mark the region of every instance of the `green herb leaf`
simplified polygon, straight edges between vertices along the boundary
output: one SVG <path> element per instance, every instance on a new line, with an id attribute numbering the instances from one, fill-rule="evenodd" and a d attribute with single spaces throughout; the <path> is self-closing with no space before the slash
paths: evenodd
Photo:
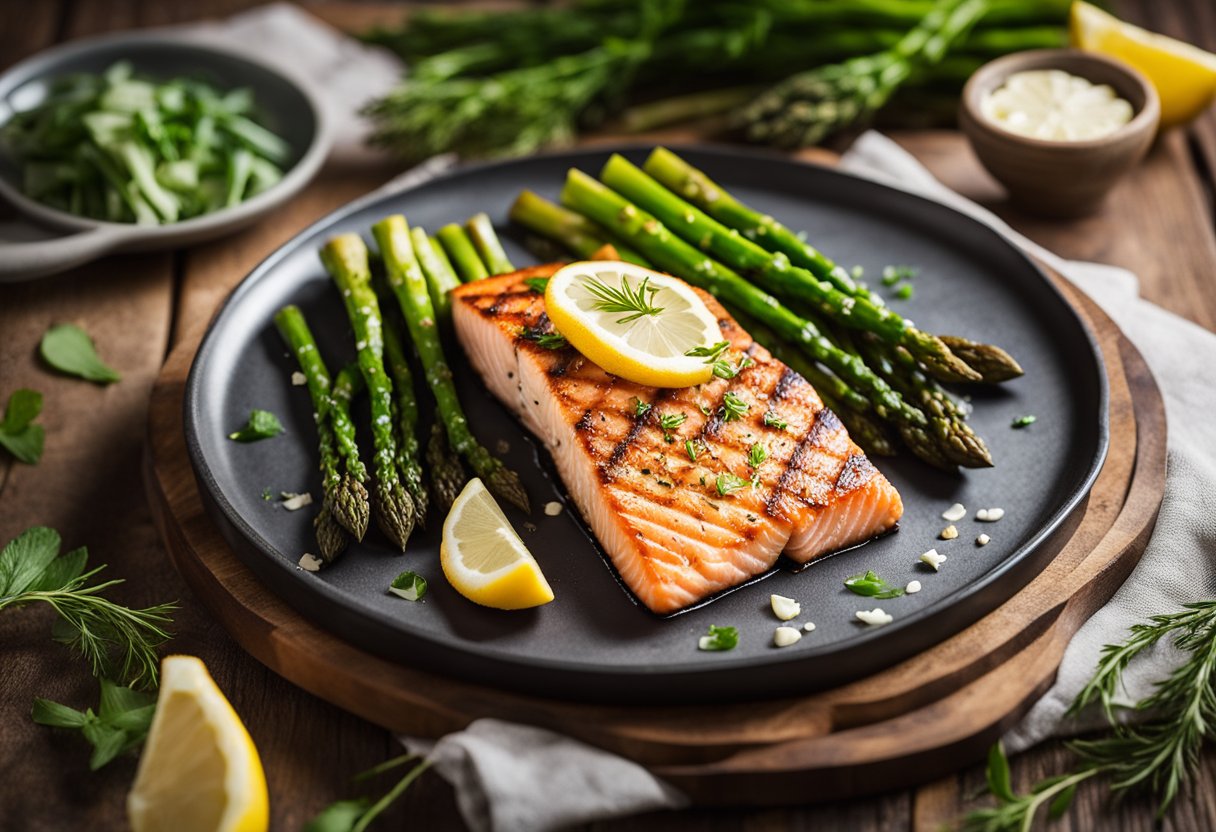
<path id="1" fill-rule="evenodd" d="M 330 805 L 305 825 L 304 832 L 352 832 L 364 813 L 371 805 L 371 801 L 365 798 L 338 801 Z"/>
<path id="2" fill-rule="evenodd" d="M 687 356 L 692 357 L 706 357 L 705 364 L 712 364 L 719 360 L 723 354 L 728 350 L 730 345 L 728 341 L 723 340 L 710 346 L 698 346 L 683 353 Z"/>
<path id="3" fill-rule="evenodd" d="M 753 362 L 752 357 L 744 355 L 737 365 L 732 365 L 724 359 L 713 362 L 713 375 L 724 380 L 730 380 L 735 378 L 742 370 L 751 365 Z"/>
<path id="4" fill-rule="evenodd" d="M 719 495 L 726 496 L 753 483 L 729 472 L 718 475 L 716 479 L 715 486 Z"/>
<path id="5" fill-rule="evenodd" d="M 67 585 L 75 580 L 83 573 L 87 560 L 87 550 L 82 547 L 57 557 L 48 564 L 44 570 L 28 588 L 29 591 L 51 591 Z"/>
<path id="6" fill-rule="evenodd" d="M 776 412 L 770 410 L 765 413 L 763 417 L 763 423 L 765 426 L 772 427 L 778 430 L 785 430 L 788 426 L 788 422 L 780 417 Z"/>
<path id="7" fill-rule="evenodd" d="M 869 570 L 863 574 L 851 576 L 844 581 L 844 586 L 859 596 L 881 599 L 895 598 L 904 595 L 905 591 L 901 588 L 889 585 L 872 570 Z"/>
<path id="8" fill-rule="evenodd" d="M 1037 417 L 1033 415 L 1026 415 L 1013 419 L 1010 426 L 1015 429 L 1018 429 L 1026 427 L 1036 422 Z"/>
<path id="9" fill-rule="evenodd" d="M 40 698 L 35 698 L 31 716 L 35 723 L 51 727 L 64 728 L 79 728 L 83 726 L 88 718 L 86 714 L 62 704 Z"/>
<path id="10" fill-rule="evenodd" d="M 645 402 L 639 398 L 635 397 L 634 399 L 635 403 L 635 417 L 639 419 L 646 415 L 653 406 L 649 403 Z"/>
<path id="11" fill-rule="evenodd" d="M 6 545 L 0 552 L 0 597 L 15 596 L 25 592 L 34 585 L 58 554 L 61 541 L 57 531 L 44 527 L 34 527 L 27 530 Z"/>
<path id="12" fill-rule="evenodd" d="M 683 413 L 673 413 L 671 414 L 663 414 L 659 416 L 658 422 L 661 429 L 667 437 L 669 442 L 671 440 L 670 433 L 678 429 L 687 420 L 687 415 Z"/>
<path id="13" fill-rule="evenodd" d="M 532 328 L 522 327 L 520 330 L 520 336 L 526 340 L 530 341 L 545 349 L 554 350 L 563 348 L 568 345 L 567 338 L 556 331 L 551 332 L 547 332 L 537 328 Z"/>
<path id="14" fill-rule="evenodd" d="M 685 440 L 685 449 L 690 461 L 696 462 L 698 455 L 698 446 L 697 442 L 691 439 Z"/>
<path id="15" fill-rule="evenodd" d="M 427 581 L 413 571 L 405 571 L 396 577 L 390 585 L 390 592 L 409 601 L 418 601 L 427 593 Z"/>
<path id="16" fill-rule="evenodd" d="M 998 741 L 989 748 L 986 776 L 989 788 L 993 795 L 1003 802 L 1012 802 L 1016 799 L 1012 788 L 1009 765 L 1002 744 Z"/>
<path id="17" fill-rule="evenodd" d="M 91 709 L 81 712 L 67 706 L 45 699 L 35 699 L 31 715 L 34 722 L 51 727 L 79 730 L 83 736 L 94 748 L 89 762 L 91 770 L 97 770 L 125 751 L 137 747 L 145 740 L 155 711 L 155 696 L 120 686 L 107 679 L 101 679 L 101 701 L 97 713 Z"/>
<path id="18" fill-rule="evenodd" d="M 524 283 L 533 290 L 541 294 L 545 293 L 550 278 L 535 277 L 531 278 L 525 279 Z"/>
<path id="19" fill-rule="evenodd" d="M 36 464 L 40 459 L 43 452 L 45 435 L 43 427 L 30 423 L 41 413 L 42 395 L 36 391 L 20 388 L 12 393 L 7 402 L 4 419 L 0 426 L 0 445 L 20 461 L 27 464 Z"/>
<path id="20" fill-rule="evenodd" d="M 768 452 L 766 447 L 759 443 L 751 445 L 748 456 L 748 463 L 750 467 L 757 468 L 768 458 Z"/>
<path id="21" fill-rule="evenodd" d="M 40 352 L 44 360 L 53 367 L 65 373 L 98 383 L 107 384 L 119 381 L 122 376 L 99 358 L 92 340 L 83 330 L 72 324 L 61 324 L 52 327 L 44 334 L 40 346 Z"/>
<path id="22" fill-rule="evenodd" d="M 748 412 L 750 406 L 745 401 L 732 391 L 728 391 L 724 396 L 721 410 L 723 421 L 728 422 L 740 418 Z"/>
<path id="23" fill-rule="evenodd" d="M 241 442 L 251 442 L 273 437 L 284 432 L 284 428 L 278 418 L 271 412 L 254 408 L 250 414 L 247 424 L 238 431 L 229 434 L 229 439 Z"/>
<path id="24" fill-rule="evenodd" d="M 1048 814 L 1050 819 L 1055 820 L 1063 816 L 1067 811 L 1076 793 L 1077 784 L 1073 783 L 1059 792 L 1049 805 Z"/>
<path id="25" fill-rule="evenodd" d="M 708 634 L 699 640 L 699 649 L 709 651 L 723 651 L 730 650 L 736 647 L 738 643 L 738 629 L 732 626 L 723 626 L 709 625 Z"/>

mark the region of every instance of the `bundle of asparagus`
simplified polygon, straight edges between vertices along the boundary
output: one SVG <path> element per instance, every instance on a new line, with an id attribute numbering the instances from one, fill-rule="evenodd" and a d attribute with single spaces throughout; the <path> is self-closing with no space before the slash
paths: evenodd
<path id="1" fill-rule="evenodd" d="M 401 29 L 372 31 L 366 39 L 398 51 L 410 66 L 410 76 L 395 90 L 366 109 L 374 124 L 373 141 L 413 160 L 452 150 L 468 156 L 525 154 L 546 145 L 570 141 L 579 130 L 624 110 L 624 123 L 645 130 L 678 120 L 735 112 L 731 124 L 750 140 L 785 145 L 812 143 L 869 118 L 906 92 L 906 111 L 953 113 L 963 81 L 982 63 L 1012 51 L 1065 46 L 1068 0 L 755 0 L 582 0 L 564 5 L 497 12 L 426 10 L 412 12 Z"/>
<path id="2" fill-rule="evenodd" d="M 991 466 L 992 460 L 985 443 L 967 426 L 963 409 L 939 382 L 999 382 L 1021 375 L 1021 367 L 999 347 L 925 333 L 886 306 L 834 262 L 772 218 L 750 208 L 670 151 L 656 148 L 641 170 L 620 156 L 613 156 L 601 172 L 601 182 L 576 170 L 570 171 L 562 192 L 563 209 L 530 192 L 522 193 L 510 211 L 513 220 L 582 256 L 594 245 L 617 241 L 636 250 L 640 258 L 717 296 L 761 343 L 808 377 L 867 450 L 879 455 L 892 451 L 889 431 L 897 434 L 915 455 L 940 468 Z"/>
<path id="3" fill-rule="evenodd" d="M 479 443 L 469 429 L 442 349 L 441 332 L 450 324 L 449 290 L 460 283 L 456 270 L 472 279 L 514 270 L 486 215 L 478 214 L 464 226 L 450 225 L 431 238 L 423 228 L 408 228 L 403 217 L 388 217 L 373 229 L 384 263 L 383 276 L 373 276 L 371 256 L 361 238 L 354 234 L 336 236 L 323 247 L 320 258 L 341 293 L 354 333 L 357 359 L 331 379 L 303 313 L 292 304 L 276 313 L 275 324 L 303 372 L 314 410 L 324 497 L 314 525 L 322 563 L 330 563 L 346 549 L 350 537 L 362 541 L 372 515 L 389 541 L 404 551 L 412 530 L 425 524 L 432 498 L 445 513 L 468 480 L 462 458 L 497 495 L 528 511 L 528 499 L 518 476 Z M 423 477 L 421 428 L 411 353 L 422 363 L 426 384 L 436 400 L 436 420 L 426 440 L 425 458 L 431 486 L 429 492 Z M 371 475 L 360 457 L 351 407 L 354 399 L 365 392 L 370 400 L 373 461 Z"/>

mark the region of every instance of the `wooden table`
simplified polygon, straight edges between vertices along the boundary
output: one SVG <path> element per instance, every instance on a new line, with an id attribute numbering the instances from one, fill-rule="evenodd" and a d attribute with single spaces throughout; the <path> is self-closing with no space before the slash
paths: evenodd
<path id="1" fill-rule="evenodd" d="M 113 595 L 134 606 L 179 598 L 171 650 L 201 656 L 248 725 L 266 766 L 275 829 L 296 829 L 331 800 L 350 795 L 349 776 L 399 751 L 392 736 L 293 687 L 241 652 L 190 593 L 167 559 L 148 514 L 140 473 L 148 392 L 166 353 L 185 334 L 206 323 L 217 303 L 260 259 L 310 221 L 380 183 L 394 172 L 388 167 L 327 171 L 291 205 L 247 232 L 217 242 L 173 253 L 118 256 L 37 283 L 0 287 L 0 397 L 23 385 L 45 393 L 46 454 L 36 468 L 0 461 L 0 543 L 37 524 L 57 528 L 68 547 L 88 545 L 92 563 L 107 563 L 109 575 L 128 579 Z M 1212 204 L 1216 178 L 1216 114 L 1209 112 L 1194 127 L 1164 136 L 1099 216 L 1071 223 L 1034 220 L 1005 208 L 999 187 L 980 169 L 960 135 L 949 131 L 897 133 L 896 137 L 949 185 L 991 207 L 1032 238 L 1065 256 L 1123 265 L 1139 274 L 1144 296 L 1210 329 L 1216 329 L 1216 241 Z M 50 611 L 32 609 L 0 615 L 0 829 L 123 829 L 123 799 L 134 773 L 134 759 L 122 759 L 91 775 L 83 742 L 34 725 L 28 718 L 32 697 L 43 696 L 80 707 L 96 702 L 95 684 L 80 661 L 49 641 Z M 935 830 L 981 802 L 983 770 L 974 766 L 921 788 L 852 803 L 787 810 L 667 813 L 592 826 L 596 829 L 766 830 L 770 829 Z M 224 16 L 252 4 L 249 0 L 77 2 L 68 0 L 0 6 L 0 68 L 57 42 L 104 31 Z M 93 334 L 103 355 L 123 373 L 123 382 L 104 388 L 50 374 L 37 360 L 36 344 L 49 325 L 68 320 Z M 1125 0 L 1117 3 L 1123 16 L 1216 49 L 1216 8 L 1207 0 Z M 1099 784 L 1085 783 L 1060 829 L 1157 829 L 1150 806 L 1137 800 L 1111 806 Z M 382 827 L 462 829 L 449 786 L 430 774 L 412 788 Z M 1178 801 L 1163 828 L 1181 830 L 1216 829 L 1216 750 L 1208 747 L 1193 789 Z M 1020 789 L 1069 765 L 1070 756 L 1060 743 L 1048 743 L 1013 760 L 1014 783 Z M 319 15 L 349 29 L 399 14 L 382 6 L 344 4 L 312 7 Z"/>

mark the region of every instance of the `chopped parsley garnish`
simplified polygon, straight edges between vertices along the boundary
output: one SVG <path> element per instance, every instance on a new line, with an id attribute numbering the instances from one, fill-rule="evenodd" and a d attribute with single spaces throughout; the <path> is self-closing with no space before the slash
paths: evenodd
<path id="1" fill-rule="evenodd" d="M 903 265 L 895 266 L 889 265 L 883 268 L 881 281 L 884 286 L 893 286 L 901 281 L 910 280 L 917 276 L 919 269 L 911 266 Z"/>
<path id="2" fill-rule="evenodd" d="M 652 405 L 640 399 L 635 397 L 635 415 L 638 419 L 642 417 L 651 410 Z"/>
<path id="3" fill-rule="evenodd" d="M 719 475 L 716 480 L 715 487 L 720 496 L 727 496 L 735 491 L 739 490 L 752 484 L 751 481 L 741 478 L 731 473 L 727 472 Z"/>
<path id="4" fill-rule="evenodd" d="M 414 601 L 420 600 L 427 593 L 427 581 L 413 571 L 404 571 L 391 582 L 389 591 L 407 600 Z"/>
<path id="5" fill-rule="evenodd" d="M 894 294 L 895 298 L 902 300 L 908 300 L 914 295 L 914 289 L 912 283 L 904 283 L 898 287 Z"/>
<path id="6" fill-rule="evenodd" d="M 1011 422 L 1011 427 L 1015 429 L 1019 429 L 1030 425 L 1037 421 L 1037 417 L 1031 414 L 1016 418 Z"/>
<path id="7" fill-rule="evenodd" d="M 751 365 L 753 361 L 751 357 L 745 355 L 737 365 L 733 366 L 727 361 L 724 358 L 714 362 L 713 369 L 713 374 L 718 377 L 726 380 L 730 380 L 736 377 L 742 370 Z"/>
<path id="8" fill-rule="evenodd" d="M 691 439 L 685 440 L 685 449 L 690 460 L 696 462 L 698 455 L 698 447 L 697 442 Z"/>
<path id="9" fill-rule="evenodd" d="M 765 413 L 763 417 L 763 423 L 765 426 L 772 427 L 778 430 L 785 430 L 788 426 L 788 422 L 780 417 L 775 411 L 770 410 Z"/>
<path id="10" fill-rule="evenodd" d="M 698 407 L 702 414 L 706 416 L 710 416 L 712 411 L 708 406 L 703 403 L 699 403 Z"/>
<path id="11" fill-rule="evenodd" d="M 869 570 L 863 574 L 851 576 L 844 581 L 844 586 L 857 595 L 879 599 L 886 599 L 899 597 L 905 594 L 905 590 L 901 588 L 890 586 L 873 571 Z"/>
<path id="12" fill-rule="evenodd" d="M 264 501 L 270 501 L 273 496 L 272 490 L 268 487 L 263 489 L 261 496 Z"/>
<path id="13" fill-rule="evenodd" d="M 736 394 L 733 392 L 728 392 L 724 395 L 722 409 L 722 415 L 723 421 L 727 422 L 740 418 L 748 412 L 750 406 Z"/>
<path id="14" fill-rule="evenodd" d="M 525 284 L 534 291 L 544 294 L 545 292 L 550 278 L 538 277 L 529 278 L 524 281 Z"/>
<path id="15" fill-rule="evenodd" d="M 685 352 L 685 355 L 691 357 L 705 357 L 707 360 L 703 363 L 712 364 L 719 360 L 729 347 L 729 342 L 724 340 L 716 343 L 708 347 L 702 346 L 696 347 Z"/>
<path id="16" fill-rule="evenodd" d="M 735 648 L 738 643 L 738 631 L 736 627 L 709 625 L 707 636 L 702 636 L 699 641 L 699 649 L 709 651 L 725 651 Z"/>
<path id="17" fill-rule="evenodd" d="M 522 327 L 520 330 L 520 337 L 532 342 L 545 349 L 552 350 L 562 349 L 568 345 L 568 341 L 564 336 L 557 332 L 546 332 L 533 328 Z"/>
<path id="18" fill-rule="evenodd" d="M 229 434 L 229 439 L 241 442 L 251 442 L 273 437 L 284 432 L 284 428 L 279 420 L 274 414 L 264 410 L 254 409 L 250 414 L 247 424 L 238 431 Z"/>
<path id="19" fill-rule="evenodd" d="M 667 432 L 675 430 L 683 424 L 687 418 L 686 414 L 680 413 L 674 413 L 672 414 L 664 414 L 659 417 L 659 425 L 663 431 Z"/>
<path id="20" fill-rule="evenodd" d="M 767 459 L 768 455 L 767 448 L 759 443 L 751 445 L 748 456 L 748 463 L 750 467 L 757 468 Z"/>

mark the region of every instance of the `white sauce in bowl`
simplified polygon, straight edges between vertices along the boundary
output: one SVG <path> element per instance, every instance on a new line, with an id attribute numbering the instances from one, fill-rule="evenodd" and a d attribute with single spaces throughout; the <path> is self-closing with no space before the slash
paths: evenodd
<path id="1" fill-rule="evenodd" d="M 1001 87 L 984 95 L 980 103 L 981 113 L 990 121 L 1002 128 L 1016 134 L 1036 139 L 1058 141 L 1080 141 L 1096 139 L 1111 134 L 1130 121 L 1134 115 L 1132 105 L 1119 97 L 1109 85 L 1096 85 L 1085 79 L 1060 70 L 1051 69 L 1018 72 L 1009 76 Z"/>

